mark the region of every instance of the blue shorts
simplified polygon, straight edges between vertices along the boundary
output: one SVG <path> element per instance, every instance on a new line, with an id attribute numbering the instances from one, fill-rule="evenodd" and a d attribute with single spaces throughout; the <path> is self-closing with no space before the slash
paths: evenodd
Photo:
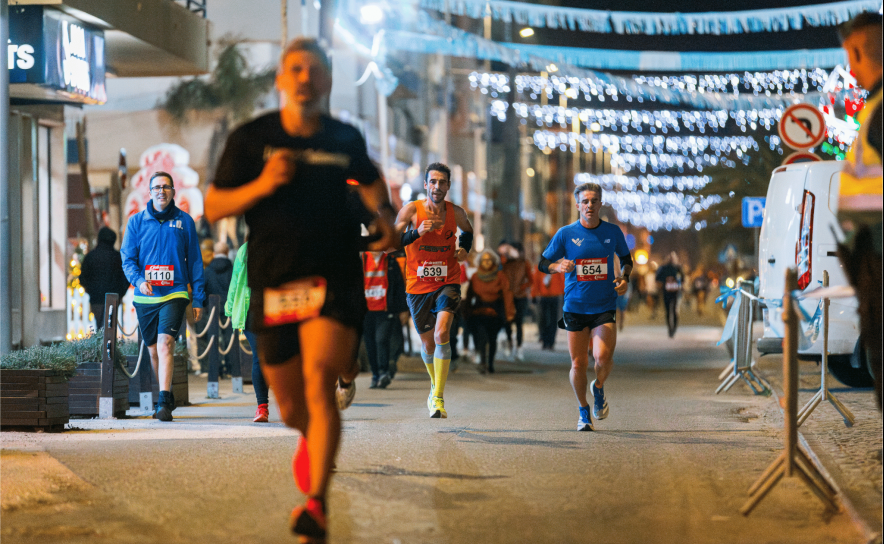
<path id="1" fill-rule="evenodd" d="M 558 322 L 558 328 L 572 332 L 578 332 L 588 328 L 590 331 L 599 326 L 609 323 L 616 323 L 616 314 L 614 310 L 595 314 L 583 314 L 568 312 L 564 312 L 563 317 Z"/>
<path id="2" fill-rule="evenodd" d="M 460 285 L 447 284 L 433 292 L 424 294 L 407 294 L 407 303 L 418 335 L 434 329 L 438 312 L 445 311 L 455 314 L 461 299 Z"/>
<path id="3" fill-rule="evenodd" d="M 173 337 L 177 337 L 181 327 L 186 309 L 190 301 L 184 298 L 174 298 L 161 303 L 151 304 L 134 303 L 140 329 L 145 345 L 152 346 L 156 344 L 158 339 L 158 334 L 166 334 Z"/>

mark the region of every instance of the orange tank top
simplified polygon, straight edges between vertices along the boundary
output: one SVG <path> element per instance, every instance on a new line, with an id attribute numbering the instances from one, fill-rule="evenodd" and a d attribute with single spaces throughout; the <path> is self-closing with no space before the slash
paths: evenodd
<path id="1" fill-rule="evenodd" d="M 440 230 L 431 231 L 405 247 L 406 257 L 406 292 L 412 294 L 424 294 L 433 292 L 448 284 L 460 285 L 460 267 L 455 257 L 457 246 L 457 229 L 453 203 L 447 202 L 444 225 Z M 425 200 L 416 201 L 417 208 L 414 223 L 418 225 L 428 218 L 425 206 Z"/>

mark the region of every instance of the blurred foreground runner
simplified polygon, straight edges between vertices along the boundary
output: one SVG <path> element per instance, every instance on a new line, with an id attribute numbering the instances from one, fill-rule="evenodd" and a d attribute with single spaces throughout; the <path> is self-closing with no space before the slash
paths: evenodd
<path id="1" fill-rule="evenodd" d="M 214 180 L 206 195 L 206 217 L 211 221 L 244 213 L 249 229 L 248 279 L 252 291 L 251 310 L 263 373 L 270 388 L 275 391 L 283 421 L 303 434 L 292 463 L 296 483 L 308 500 L 291 513 L 291 530 L 305 542 L 325 542 L 327 527 L 326 497 L 329 477 L 340 440 L 341 424 L 335 397 L 335 381 L 352 370 L 366 307 L 359 247 L 361 228 L 355 217 L 345 212 L 349 184 L 354 184 L 366 208 L 381 214 L 374 224 L 382 236 L 371 249 L 385 249 L 393 245 L 393 209 L 389 203 L 387 187 L 367 155 L 365 143 L 357 129 L 326 116 L 322 107 L 332 85 L 329 58 L 314 39 L 297 38 L 283 50 L 275 79 L 282 109 L 262 116 L 236 129 L 229 137 Z"/>

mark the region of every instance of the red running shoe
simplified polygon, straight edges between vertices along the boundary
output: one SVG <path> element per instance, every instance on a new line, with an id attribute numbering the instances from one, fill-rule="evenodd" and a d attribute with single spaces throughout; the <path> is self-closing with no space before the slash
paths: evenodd
<path id="1" fill-rule="evenodd" d="M 305 439 L 302 435 L 298 441 L 298 447 L 293 457 L 292 468 L 294 479 L 297 486 L 302 493 L 307 494 L 310 489 L 310 463 L 307 448 L 307 444 Z"/>
<path id="2" fill-rule="evenodd" d="M 269 413 L 268 404 L 259 404 L 257 408 L 253 422 L 268 422 L 269 417 Z"/>
<path id="3" fill-rule="evenodd" d="M 327 530 L 327 524 L 324 501 L 311 497 L 305 504 L 294 509 L 290 519 L 290 525 L 292 532 L 300 537 L 300 542 L 315 544 L 325 542 Z"/>

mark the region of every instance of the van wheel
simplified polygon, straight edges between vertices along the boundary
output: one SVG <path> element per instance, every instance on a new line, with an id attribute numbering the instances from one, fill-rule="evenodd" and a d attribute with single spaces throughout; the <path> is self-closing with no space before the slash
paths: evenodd
<path id="1" fill-rule="evenodd" d="M 874 381 L 865 362 L 858 368 L 854 368 L 851 363 L 852 358 L 859 355 L 856 348 L 853 355 L 841 355 L 829 356 L 828 363 L 829 370 L 833 376 L 845 385 L 857 388 L 868 388 L 873 387 Z M 858 352 L 863 352 L 861 346 Z M 865 359 L 864 354 L 861 356 Z"/>

